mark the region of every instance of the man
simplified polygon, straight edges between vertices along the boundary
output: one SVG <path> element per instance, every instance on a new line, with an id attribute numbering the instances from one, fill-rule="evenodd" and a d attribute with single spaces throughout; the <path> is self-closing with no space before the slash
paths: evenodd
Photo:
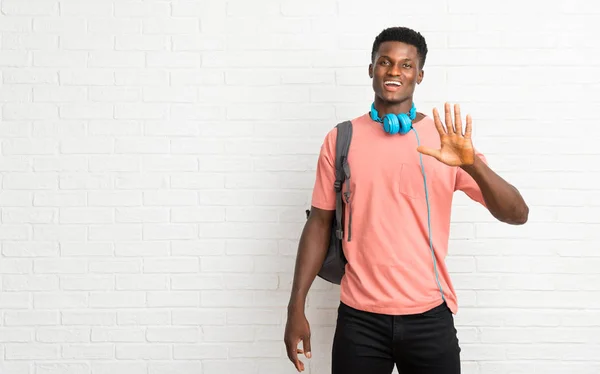
<path id="1" fill-rule="evenodd" d="M 348 159 L 351 171 L 349 203 L 353 218 L 348 221 L 348 208 L 345 215 L 346 228 L 351 224 L 352 238 L 343 240 L 343 249 L 348 262 L 341 284 L 341 296 L 332 352 L 332 374 L 391 374 L 395 364 L 401 374 L 460 374 L 460 349 L 453 316 L 457 311 L 457 299 L 444 260 L 447 254 L 453 192 L 460 190 L 487 208 L 497 220 L 517 225 L 527 222 L 529 209 L 518 191 L 488 167 L 484 156 L 475 150 L 471 140 L 471 117 L 467 115 L 464 123 L 458 106 L 445 105 L 444 122 L 435 108 L 432 118 L 413 109 L 413 94 L 416 86 L 423 81 L 427 46 L 421 34 L 408 28 L 397 27 L 384 30 L 374 40 L 369 71 L 375 98 L 370 111 L 353 120 L 353 133 Z M 304 371 L 304 363 L 297 358 L 299 353 L 311 358 L 310 328 L 304 312 L 306 296 L 323 262 L 329 241 L 331 224 L 335 210 L 335 146 L 337 129 L 333 128 L 327 135 L 321 148 L 312 200 L 311 214 L 301 235 L 284 339 L 288 356 L 298 371 Z M 400 134 L 390 134 L 390 115 L 402 114 L 394 126 L 408 125 Z"/>

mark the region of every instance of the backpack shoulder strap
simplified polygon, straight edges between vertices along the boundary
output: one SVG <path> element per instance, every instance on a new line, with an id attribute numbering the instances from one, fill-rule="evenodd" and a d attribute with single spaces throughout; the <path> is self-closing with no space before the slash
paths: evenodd
<path id="1" fill-rule="evenodd" d="M 350 177 L 350 167 L 347 161 L 349 149 L 352 137 L 352 121 L 345 121 L 335 126 L 337 127 L 336 150 L 335 161 L 336 179 L 334 185 L 336 193 L 336 237 L 342 240 L 344 235 L 343 216 L 343 202 L 342 197 L 345 197 L 345 202 L 348 203 L 350 194 L 350 186 L 348 181 Z M 351 223 L 352 219 L 350 208 L 349 212 L 348 241 L 351 241 Z M 346 185 L 346 191 L 342 194 L 344 182 Z"/>

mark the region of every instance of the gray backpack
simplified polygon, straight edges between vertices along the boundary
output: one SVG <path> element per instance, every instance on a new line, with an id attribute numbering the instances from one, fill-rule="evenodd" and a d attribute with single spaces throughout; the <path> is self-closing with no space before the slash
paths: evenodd
<path id="1" fill-rule="evenodd" d="M 332 222 L 330 240 L 326 256 L 319 272 L 318 276 L 327 281 L 339 285 L 345 273 L 346 258 L 343 253 L 342 240 L 344 236 L 344 214 L 346 206 L 348 206 L 349 212 L 349 219 L 347 240 L 351 241 L 351 231 L 352 215 L 350 205 L 344 205 L 349 203 L 350 191 L 349 179 L 350 177 L 350 167 L 347 161 L 348 153 L 352 137 L 352 124 L 350 120 L 337 124 L 336 151 L 335 162 L 336 178 L 333 187 L 336 192 L 336 203 L 335 216 Z M 310 214 L 310 210 L 306 210 L 307 220 Z M 346 186 L 346 191 L 342 191 L 344 183 Z"/>

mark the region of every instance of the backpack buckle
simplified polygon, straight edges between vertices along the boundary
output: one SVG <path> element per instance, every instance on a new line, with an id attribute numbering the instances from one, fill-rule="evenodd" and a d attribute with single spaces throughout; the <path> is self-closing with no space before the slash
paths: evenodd
<path id="1" fill-rule="evenodd" d="M 341 229 L 336 229 L 336 235 L 337 239 L 342 240 L 343 238 L 343 230 Z"/>
<path id="2" fill-rule="evenodd" d="M 338 180 L 337 179 L 334 183 L 334 188 L 336 192 L 340 192 L 342 189 L 342 182 Z"/>

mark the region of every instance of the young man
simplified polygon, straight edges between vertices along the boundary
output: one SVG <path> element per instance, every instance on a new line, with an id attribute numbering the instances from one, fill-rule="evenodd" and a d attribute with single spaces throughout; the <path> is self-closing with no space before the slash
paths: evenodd
<path id="1" fill-rule="evenodd" d="M 447 254 L 453 192 L 459 190 L 487 208 L 497 220 L 510 224 L 524 224 L 528 218 L 528 207 L 518 191 L 488 167 L 484 156 L 474 149 L 471 139 L 471 118 L 467 115 L 464 123 L 458 106 L 446 104 L 443 122 L 436 109 L 430 117 L 413 109 L 413 94 L 416 86 L 423 81 L 427 46 L 421 34 L 408 28 L 397 27 L 384 30 L 375 39 L 369 68 L 375 99 L 369 111 L 353 120 L 353 133 L 348 158 L 351 171 L 349 203 L 353 218 L 348 220 L 348 208 L 345 212 L 345 228 L 351 224 L 352 239 L 343 238 L 343 249 L 348 262 L 341 284 L 341 299 L 332 350 L 332 374 L 391 374 L 395 364 L 401 374 L 460 374 L 460 349 L 453 316 L 457 311 L 457 298 L 444 260 Z M 333 128 L 326 136 L 320 152 L 310 214 L 300 240 L 284 338 L 288 356 L 298 371 L 304 371 L 304 363 L 297 358 L 299 353 L 311 358 L 310 329 L 304 310 L 307 293 L 323 262 L 329 241 L 331 224 L 335 210 L 335 148 L 337 129 Z M 393 121 L 398 128 L 404 122 L 404 131 L 392 134 Z M 387 114 L 400 115 L 399 121 Z"/>

